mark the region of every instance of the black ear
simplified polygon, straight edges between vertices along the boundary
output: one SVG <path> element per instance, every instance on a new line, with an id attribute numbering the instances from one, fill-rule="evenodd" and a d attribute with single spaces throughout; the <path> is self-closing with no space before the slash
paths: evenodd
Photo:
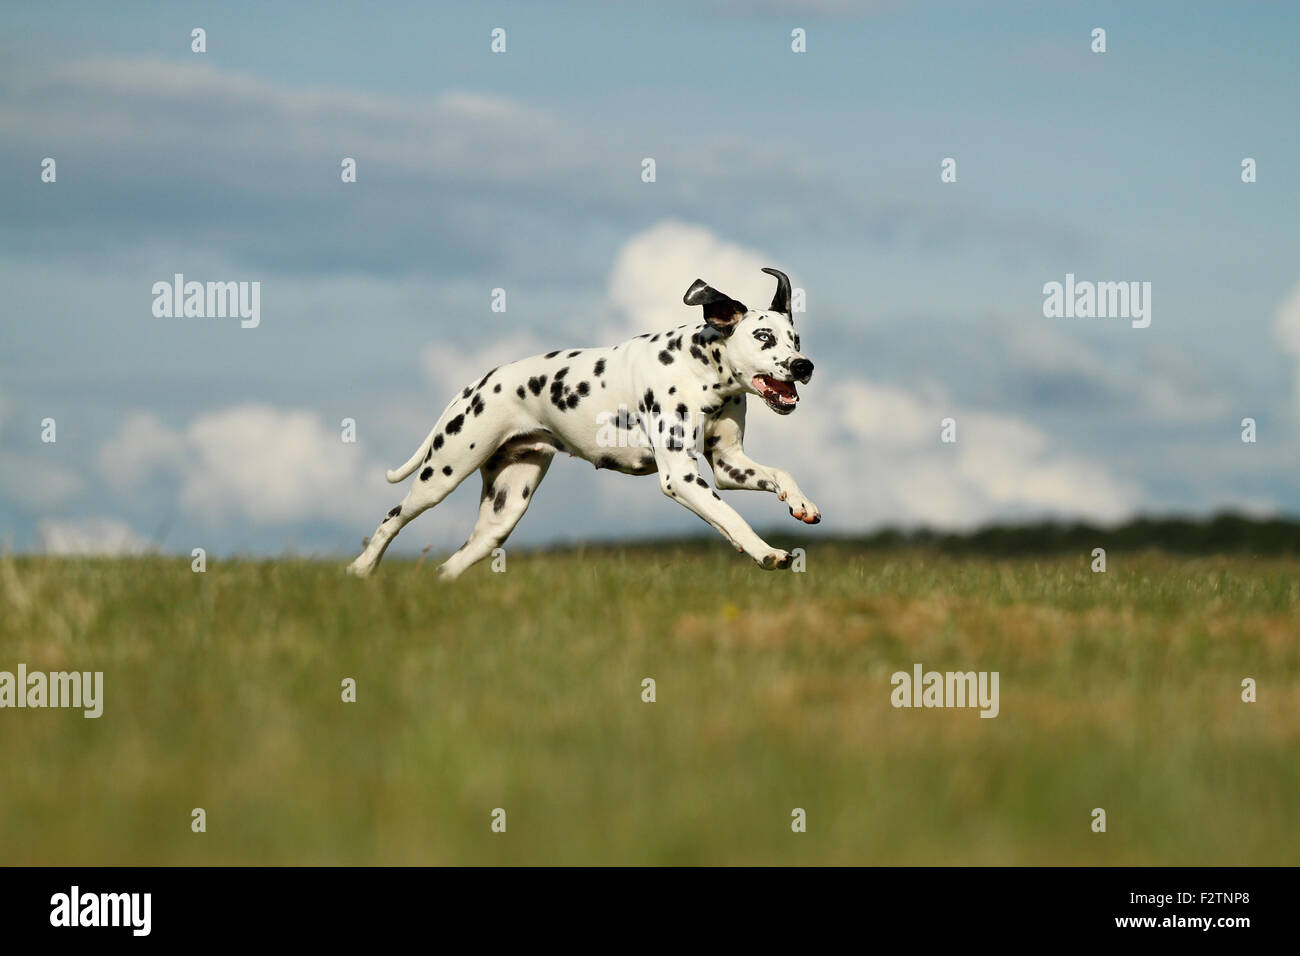
<path id="1" fill-rule="evenodd" d="M 748 310 L 744 304 L 707 285 L 702 279 L 697 279 L 683 296 L 684 303 L 693 306 L 702 306 L 705 320 L 714 328 L 728 335 Z"/>
<path id="2" fill-rule="evenodd" d="M 775 277 L 779 283 L 770 307 L 769 311 L 780 312 L 792 317 L 791 308 L 791 287 L 789 278 L 784 272 L 765 266 L 762 271 Z"/>

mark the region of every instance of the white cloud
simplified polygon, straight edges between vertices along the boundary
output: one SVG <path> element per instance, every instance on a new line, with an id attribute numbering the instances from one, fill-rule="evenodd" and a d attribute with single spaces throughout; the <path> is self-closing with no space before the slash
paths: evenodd
<path id="1" fill-rule="evenodd" d="M 151 550 L 149 543 L 138 535 L 125 523 L 112 518 L 97 517 L 82 519 L 47 519 L 39 523 L 37 537 L 37 551 L 52 555 L 114 556 L 141 554 Z"/>
<path id="2" fill-rule="evenodd" d="M 156 132 L 149 113 L 166 112 L 169 125 L 189 127 L 197 134 L 212 109 L 221 110 L 225 140 L 265 145 L 267 129 L 278 131 L 273 147 L 290 155 L 324 149 L 334 151 L 341 140 L 364 141 L 367 154 L 395 167 L 426 175 L 452 174 L 476 181 L 487 179 L 532 180 L 554 167 L 595 168 L 584 156 L 582 145 L 557 131 L 555 120 L 544 112 L 506 98 L 481 93 L 448 91 L 425 101 L 369 95 L 340 88 L 285 86 L 248 73 L 220 69 L 195 57 L 184 60 L 88 58 L 30 76 L 27 97 L 0 104 L 0 132 L 19 136 L 40 128 L 46 135 L 88 137 L 102 144 L 126 145 L 151 139 Z M 189 106 L 205 104 L 204 115 L 196 115 Z"/>
<path id="3" fill-rule="evenodd" d="M 1222 386 L 1193 358 L 1168 351 L 1168 346 L 1133 358 L 1142 368 L 1122 365 L 1108 359 L 1081 339 L 1036 322 L 1018 327 L 1005 343 L 1008 355 L 1020 366 L 1045 376 L 1073 377 L 1087 382 L 1105 395 L 1127 402 L 1133 409 L 1160 421 L 1173 422 L 1203 422 L 1219 420 L 1228 414 L 1232 404 Z"/>
<path id="4" fill-rule="evenodd" d="M 85 488 L 85 482 L 76 471 L 48 460 L 48 455 L 5 452 L 0 454 L 0 492 L 5 497 L 34 508 L 43 509 L 60 504 L 78 495 Z"/>
<path id="5" fill-rule="evenodd" d="M 1294 363 L 1293 370 L 1293 405 L 1296 418 L 1300 423 L 1300 284 L 1297 284 L 1278 307 L 1274 327 L 1274 333 L 1283 350 L 1290 355 Z"/>
<path id="6" fill-rule="evenodd" d="M 1141 498 L 1135 486 L 1112 477 L 1101 463 L 1060 451 L 1046 434 L 1025 420 L 954 404 L 939 388 L 909 390 L 856 378 L 834 378 L 824 367 L 803 390 L 804 400 L 795 415 L 780 419 L 757 402 L 750 402 L 746 449 L 759 462 L 788 470 L 820 506 L 835 530 L 849 531 L 891 523 L 968 527 L 997 518 L 1066 515 L 1113 521 L 1131 513 Z M 694 320 L 694 311 L 678 304 L 687 284 L 698 276 L 753 307 L 766 307 L 770 279 L 758 270 L 765 265 L 781 266 L 758 251 L 724 241 L 705 228 L 668 221 L 632 238 L 617 254 L 609 282 L 610 298 L 626 317 L 628 335 Z M 605 482 L 601 486 L 607 511 L 625 507 L 634 492 Z M 957 420 L 957 443 L 940 442 L 940 421 L 948 416 Z M 817 356 L 815 335 L 805 341 L 810 355 Z"/>
<path id="7" fill-rule="evenodd" d="M 214 522 L 225 516 L 243 517 L 259 523 L 281 524 L 317 518 L 353 520 L 373 512 L 378 497 L 372 490 L 384 484 L 381 466 L 365 462 L 358 443 L 343 443 L 340 431 L 321 421 L 316 413 L 247 403 L 198 416 L 182 432 L 170 429 L 149 415 L 133 415 L 99 451 L 99 469 L 119 487 L 132 487 L 160 470 L 178 479 L 180 504 Z"/>
<path id="8" fill-rule="evenodd" d="M 502 365 L 551 350 L 558 345 L 546 346 L 530 332 L 520 332 L 498 339 L 491 339 L 474 351 L 467 351 L 445 343 L 438 343 L 425 347 L 420 354 L 420 365 L 437 395 L 445 393 L 444 400 L 449 402 L 455 393 L 466 385 L 476 382 L 489 371 Z M 442 411 L 440 405 L 434 416 Z"/>
<path id="9" fill-rule="evenodd" d="M 56 449 L 55 445 L 43 445 L 41 451 L 31 453 L 0 449 L 0 496 L 34 508 L 52 507 L 78 494 L 84 487 L 84 482 L 77 472 L 53 461 Z M 0 391 L 0 435 L 7 437 L 5 444 L 13 443 L 17 404 Z"/>
<path id="10" fill-rule="evenodd" d="M 958 406 L 939 393 L 923 395 L 858 379 L 833 380 L 821 374 L 805 389 L 802 407 L 789 418 L 777 418 L 759 404 L 751 403 L 746 448 L 755 459 L 791 471 L 837 529 L 847 531 L 888 524 L 934 525 L 964 529 L 996 519 L 1065 515 L 1108 521 L 1130 515 L 1140 501 L 1136 487 L 1112 477 L 1100 463 L 1056 449 L 1046 434 L 1021 419 Z M 950 417 L 956 421 L 957 442 L 941 443 L 941 420 Z"/>
<path id="11" fill-rule="evenodd" d="M 97 461 L 99 470 L 116 488 L 129 488 L 141 481 L 158 468 L 173 465 L 178 467 L 183 465 L 187 449 L 184 437 L 165 427 L 153 413 L 136 413 L 128 416 L 113 439 L 101 446 Z"/>
<path id="12" fill-rule="evenodd" d="M 773 258 L 752 249 L 724 241 L 706 227 L 666 220 L 631 238 L 617 251 L 608 282 L 609 300 L 626 316 L 626 322 L 608 331 L 611 343 L 649 331 L 667 328 L 697 319 L 699 310 L 683 305 L 682 296 L 697 277 L 753 308 L 767 308 L 775 288 L 775 280 L 760 271 L 767 266 L 782 268 Z"/>

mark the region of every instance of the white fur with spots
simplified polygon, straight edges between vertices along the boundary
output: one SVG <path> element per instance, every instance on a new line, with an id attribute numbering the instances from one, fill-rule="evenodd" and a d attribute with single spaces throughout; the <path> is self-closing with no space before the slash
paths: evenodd
<path id="1" fill-rule="evenodd" d="M 696 280 L 684 301 L 704 306 L 706 321 L 643 335 L 607 348 L 564 349 L 501 366 L 459 391 L 422 444 L 404 465 L 386 474 L 391 483 L 415 476 L 405 500 L 384 519 L 347 571 L 363 577 L 372 573 L 401 527 L 444 498 L 476 470 L 483 481 L 478 520 L 467 542 L 439 567 L 441 577 L 454 578 L 502 544 L 529 507 L 555 453 L 566 453 L 601 467 L 633 474 L 658 474 L 663 492 L 701 517 L 764 569 L 789 567 L 792 556 L 765 543 L 700 474 L 700 459 L 708 460 L 718 489 L 767 490 L 786 502 L 793 517 L 810 524 L 820 522 L 820 512 L 786 471 L 758 464 L 745 455 L 743 445 L 747 396 L 757 395 L 778 414 L 791 414 L 798 400 L 795 381 L 808 382 L 813 366 L 803 355 L 789 310 L 788 278 L 772 269 L 782 284 L 770 310 L 751 310 Z M 611 444 L 610 431 L 627 433 Z"/>

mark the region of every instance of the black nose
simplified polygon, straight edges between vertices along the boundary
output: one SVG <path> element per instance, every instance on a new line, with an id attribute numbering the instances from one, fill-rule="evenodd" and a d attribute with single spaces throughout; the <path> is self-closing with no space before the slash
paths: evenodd
<path id="1" fill-rule="evenodd" d="M 811 376 L 814 368 L 813 363 L 805 358 L 800 358 L 791 363 L 790 369 L 793 377 L 806 383 Z"/>

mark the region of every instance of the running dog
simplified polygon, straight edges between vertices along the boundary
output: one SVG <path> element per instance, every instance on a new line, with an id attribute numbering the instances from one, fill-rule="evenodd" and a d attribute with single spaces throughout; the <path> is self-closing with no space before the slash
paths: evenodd
<path id="1" fill-rule="evenodd" d="M 687 305 L 702 307 L 704 322 L 640 336 L 611 347 L 558 350 L 498 367 L 458 393 L 410 460 L 386 476 L 392 484 L 419 473 L 404 501 L 389 512 L 347 571 L 361 577 L 371 574 L 401 527 L 441 501 L 477 469 L 483 478 L 479 515 L 468 541 L 437 569 L 440 576 L 452 580 L 503 543 L 525 513 L 556 452 L 565 452 L 602 468 L 634 475 L 658 474 L 662 493 L 693 511 L 764 569 L 789 568 L 792 556 L 765 543 L 700 475 L 699 454 L 708 460 L 717 488 L 769 491 L 788 504 L 792 517 L 811 525 L 820 522 L 820 512 L 786 471 L 753 462 L 742 449 L 748 395 L 756 395 L 777 414 L 792 414 L 799 399 L 795 383 L 808 384 L 815 366 L 800 351 L 800 338 L 793 324 L 790 281 L 783 272 L 765 267 L 779 285 L 768 310 L 752 310 L 697 278 L 682 298 Z"/>

